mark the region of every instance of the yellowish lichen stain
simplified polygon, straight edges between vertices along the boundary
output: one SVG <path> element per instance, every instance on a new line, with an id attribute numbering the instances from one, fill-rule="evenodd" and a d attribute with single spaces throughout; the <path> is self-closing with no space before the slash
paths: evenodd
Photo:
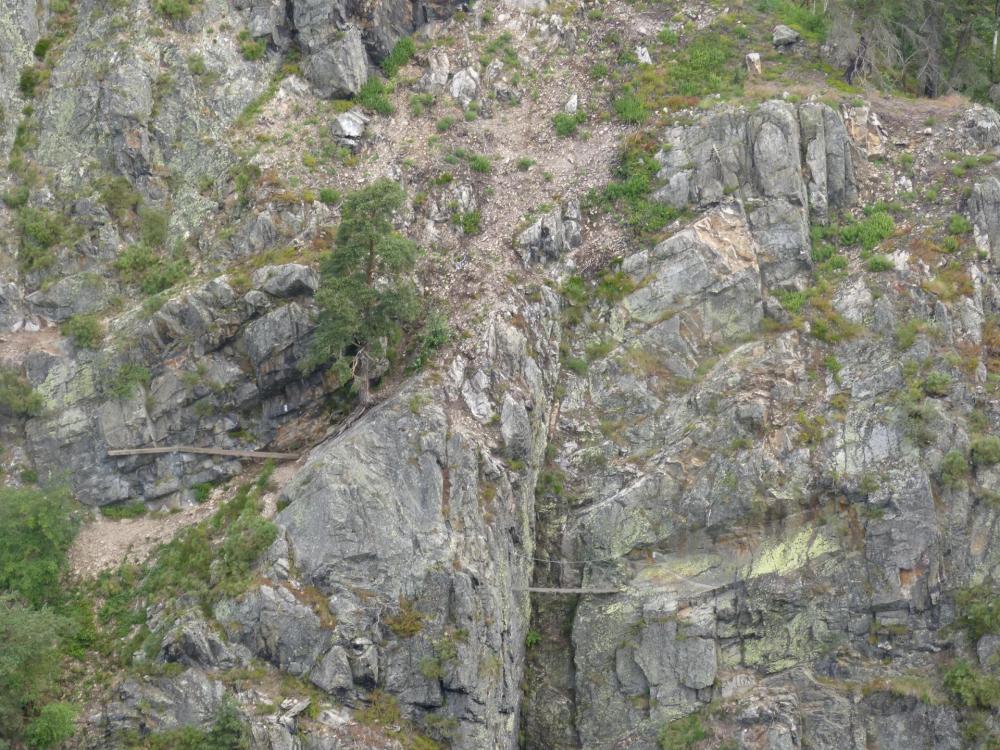
<path id="1" fill-rule="evenodd" d="M 747 576 L 749 578 L 772 574 L 781 574 L 790 572 L 802 567 L 810 560 L 826 553 L 836 551 L 838 547 L 835 542 L 820 530 L 813 528 L 804 528 L 790 538 L 765 547 L 757 553 Z"/>

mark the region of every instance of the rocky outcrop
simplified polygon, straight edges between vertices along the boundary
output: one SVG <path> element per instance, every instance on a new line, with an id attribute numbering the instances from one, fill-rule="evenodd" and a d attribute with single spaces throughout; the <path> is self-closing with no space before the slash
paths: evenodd
<path id="1" fill-rule="evenodd" d="M 654 195 L 657 199 L 675 207 L 707 207 L 733 197 L 743 203 L 752 233 L 765 252 L 760 260 L 767 284 L 786 283 L 809 267 L 809 218 L 825 223 L 831 211 L 843 210 L 856 202 L 857 197 L 850 143 L 840 116 L 828 106 L 810 103 L 796 107 L 782 102 L 770 101 L 751 112 L 741 109 L 728 109 L 706 116 L 696 124 L 668 128 L 658 157 L 662 166 L 658 177 L 665 183 Z"/>
<path id="2" fill-rule="evenodd" d="M 581 224 L 581 216 L 578 201 L 569 201 L 561 208 L 557 208 L 541 217 L 533 224 L 522 232 L 517 239 L 517 249 L 523 263 L 527 265 L 558 260 L 561 256 L 582 243 Z"/>
<path id="3" fill-rule="evenodd" d="M 524 303 L 516 322 L 497 316 L 487 325 L 481 348 L 454 358 L 440 373 L 421 376 L 339 436 L 314 449 L 305 466 L 283 490 L 288 506 L 275 518 L 284 534 L 270 554 L 270 579 L 288 584 L 261 586 L 238 600 L 220 603 L 215 613 L 230 637 L 280 668 L 305 676 L 322 689 L 356 702 L 376 687 L 394 696 L 418 724 L 447 727 L 453 747 L 510 749 L 516 746 L 528 611 L 527 586 L 532 564 L 534 486 L 544 451 L 558 358 L 558 299 L 543 286 L 537 302 Z M 313 586 L 330 605 L 325 622 L 282 586 Z"/>
<path id="4" fill-rule="evenodd" d="M 110 332 L 119 345 L 102 353 L 85 350 L 32 353 L 26 361 L 28 379 L 45 400 L 44 413 L 27 421 L 27 449 L 42 474 L 68 478 L 79 500 L 97 506 L 135 498 L 173 505 L 189 501 L 192 486 L 229 477 L 241 468 L 236 460 L 181 454 L 109 458 L 106 450 L 167 445 L 195 445 L 220 448 L 253 447 L 270 443 L 280 426 L 296 418 L 324 392 L 318 376 L 304 379 L 299 365 L 306 356 L 313 323 L 308 299 L 316 285 L 316 274 L 303 266 L 262 267 L 253 277 L 256 288 L 239 297 L 223 277 L 167 301 L 147 319 L 136 310 L 111 323 Z M 297 294 L 299 300 L 282 304 L 269 298 L 271 293 L 279 300 Z"/>

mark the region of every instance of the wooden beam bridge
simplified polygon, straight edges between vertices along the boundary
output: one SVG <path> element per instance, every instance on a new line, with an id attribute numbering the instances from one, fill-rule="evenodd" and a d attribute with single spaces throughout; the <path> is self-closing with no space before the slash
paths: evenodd
<path id="1" fill-rule="evenodd" d="M 522 592 L 561 595 L 610 595 L 623 593 L 625 589 L 615 588 L 569 588 L 547 587 L 514 587 L 513 591 Z"/>
<path id="2" fill-rule="evenodd" d="M 200 454 L 259 459 L 294 460 L 299 459 L 299 454 L 275 452 L 212 448 L 189 446 L 164 446 L 158 447 L 115 449 L 111 449 L 106 453 L 110 457 L 119 456 L 182 453 Z"/>

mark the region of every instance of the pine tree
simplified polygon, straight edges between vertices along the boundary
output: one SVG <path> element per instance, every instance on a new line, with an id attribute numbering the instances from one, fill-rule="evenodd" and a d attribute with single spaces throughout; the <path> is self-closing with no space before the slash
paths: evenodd
<path id="1" fill-rule="evenodd" d="M 404 204 L 405 194 L 397 183 L 384 178 L 345 197 L 342 208 L 342 220 L 335 237 L 335 248 L 321 263 L 321 283 L 317 298 L 320 314 L 313 347 L 306 366 L 313 368 L 329 362 L 342 383 L 351 380 L 363 404 L 368 402 L 370 382 L 376 364 L 396 353 L 406 331 L 421 315 L 420 299 L 411 277 L 419 251 L 416 244 L 395 231 L 392 217 Z"/>

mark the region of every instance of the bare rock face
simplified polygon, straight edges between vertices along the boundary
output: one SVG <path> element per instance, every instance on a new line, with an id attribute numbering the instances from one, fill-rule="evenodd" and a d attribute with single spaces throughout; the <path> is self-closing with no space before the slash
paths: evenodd
<path id="1" fill-rule="evenodd" d="M 554 261 L 573 248 L 578 247 L 582 242 L 580 209 L 577 201 L 569 201 L 562 207 L 556 209 L 541 217 L 530 227 L 521 233 L 517 241 L 519 255 L 525 265 Z"/>
<path id="2" fill-rule="evenodd" d="M 352 27 L 344 32 L 340 32 L 308 57 L 303 68 L 305 77 L 312 85 L 317 95 L 326 98 L 344 98 L 356 95 L 367 80 L 367 57 L 360 30 Z"/>
<path id="3" fill-rule="evenodd" d="M 337 624 L 332 632 L 302 638 L 302 643 L 332 643 L 327 655 L 311 651 L 300 665 L 316 683 L 353 694 L 381 684 L 412 715 L 432 714 L 455 724 L 454 747 L 506 749 L 516 747 L 516 728 L 528 611 L 524 593 L 531 570 L 533 490 L 544 448 L 559 339 L 555 296 L 543 287 L 541 300 L 523 307 L 523 329 L 497 318 L 487 325 L 483 347 L 473 358 L 457 357 L 443 382 L 422 376 L 340 436 L 314 450 L 304 468 L 283 491 L 290 504 L 276 517 L 286 536 L 272 556 L 290 555 L 302 581 L 325 594 Z M 238 602 L 221 607 L 222 620 L 239 622 L 240 641 L 271 662 L 283 661 L 281 640 L 270 646 L 267 633 L 288 632 L 246 610 L 247 604 Z M 274 617 L 292 617 L 300 604 L 278 599 Z M 484 440 L 482 429 L 494 423 L 493 414 L 499 416 L 496 438 Z"/>
<path id="4" fill-rule="evenodd" d="M 809 218 L 825 221 L 830 211 L 852 206 L 857 197 L 851 152 L 843 122 L 838 114 L 825 105 L 805 104 L 797 108 L 782 102 L 771 101 L 751 112 L 734 108 L 709 115 L 693 126 L 675 126 L 666 131 L 664 148 L 658 156 L 663 167 L 658 175 L 666 184 L 655 193 L 657 199 L 678 208 L 693 206 L 704 208 L 734 197 L 745 205 L 748 223 L 755 238 L 765 252 L 761 264 L 767 283 L 781 283 L 799 274 L 809 266 Z"/>

